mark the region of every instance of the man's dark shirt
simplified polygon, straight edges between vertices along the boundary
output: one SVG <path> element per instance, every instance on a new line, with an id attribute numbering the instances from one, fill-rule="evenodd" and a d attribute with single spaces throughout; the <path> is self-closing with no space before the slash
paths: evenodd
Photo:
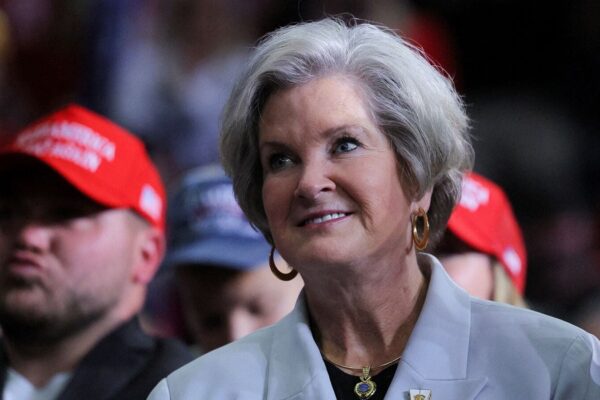
<path id="1" fill-rule="evenodd" d="M 72 377 L 56 400 L 145 400 L 153 388 L 157 385 L 160 380 L 179 367 L 194 359 L 188 349 L 183 344 L 173 340 L 154 338 L 144 333 L 140 327 L 137 319 L 132 319 L 119 327 L 99 342 L 81 361 L 72 373 Z M 0 357 L 0 396 L 2 396 L 8 365 L 6 355 L 3 351 Z"/>

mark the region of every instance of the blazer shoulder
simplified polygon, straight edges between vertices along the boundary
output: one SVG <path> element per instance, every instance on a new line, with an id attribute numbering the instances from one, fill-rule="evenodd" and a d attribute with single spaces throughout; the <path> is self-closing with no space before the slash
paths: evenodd
<path id="1" fill-rule="evenodd" d="M 500 388 L 512 388 L 511 395 L 505 398 L 513 398 L 514 393 L 530 393 L 530 398 L 583 399 L 598 398 L 600 379 L 600 344 L 597 338 L 581 329 L 567 322 L 535 311 L 482 300 L 472 299 L 471 306 L 469 357 L 469 373 L 475 375 L 488 371 L 487 375 L 491 380 L 491 385 Z M 593 396 L 587 398 L 586 391 Z"/>
<path id="2" fill-rule="evenodd" d="M 254 393 L 262 393 L 267 372 L 268 362 L 273 334 L 273 326 L 258 331 L 238 340 L 201 356 L 170 374 L 162 384 L 164 391 L 168 390 L 171 399 L 195 399 L 201 397 L 211 399 L 225 398 L 230 391 Z"/>
<path id="3" fill-rule="evenodd" d="M 570 343 L 576 338 L 588 334 L 584 330 L 560 319 L 529 309 L 509 305 L 491 301 L 483 300 L 473 298 L 471 301 L 472 305 L 471 310 L 472 314 L 471 319 L 473 329 L 482 329 L 494 327 L 494 329 L 500 333 L 505 332 L 513 332 L 526 331 L 534 336 L 561 338 Z"/>
<path id="4" fill-rule="evenodd" d="M 595 336 L 588 334 L 575 339 L 566 354 L 561 365 L 557 384 L 554 390 L 555 398 L 600 399 L 600 342 Z"/>
<path id="5" fill-rule="evenodd" d="M 473 299 L 471 313 L 471 333 L 472 345 L 481 353 L 494 353 L 498 360 L 504 360 L 508 363 L 512 362 L 525 366 L 537 360 L 548 370 L 558 374 L 563 363 L 573 349 L 574 344 L 581 342 L 586 345 L 590 356 L 593 348 L 589 343 L 597 343 L 597 339 L 582 329 L 562 320 L 531 310 L 498 303 Z"/>

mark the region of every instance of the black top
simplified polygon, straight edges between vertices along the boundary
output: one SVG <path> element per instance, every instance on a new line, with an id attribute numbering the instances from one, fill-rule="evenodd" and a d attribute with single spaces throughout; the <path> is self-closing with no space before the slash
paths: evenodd
<path id="1" fill-rule="evenodd" d="M 176 341 L 155 338 L 147 335 L 141 330 L 137 319 L 132 319 L 116 329 L 98 343 L 81 361 L 72 374 L 71 378 L 56 400 L 145 400 L 153 388 L 157 385 L 159 381 L 171 372 L 193 359 L 192 355 L 184 345 Z M 1 398 L 7 374 L 8 362 L 5 353 L 0 352 L 0 398 Z"/>
<path id="2" fill-rule="evenodd" d="M 354 393 L 354 387 L 361 379 L 357 376 L 351 375 L 344 372 L 325 359 L 325 363 L 335 395 L 337 400 L 356 400 L 360 398 Z M 376 375 L 371 377 L 371 379 L 376 385 L 376 391 L 368 400 L 383 400 L 386 393 L 390 385 L 396 371 L 398 363 L 395 363 L 381 371 Z"/>

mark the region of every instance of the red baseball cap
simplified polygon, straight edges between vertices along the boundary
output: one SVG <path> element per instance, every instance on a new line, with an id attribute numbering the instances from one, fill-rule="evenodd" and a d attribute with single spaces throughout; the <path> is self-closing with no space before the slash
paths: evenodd
<path id="1" fill-rule="evenodd" d="M 144 144 L 136 136 L 105 118 L 83 107 L 72 104 L 29 125 L 17 134 L 12 141 L 0 149 L 0 162 L 9 163 L 10 155 L 24 155 L 38 160 L 49 166 L 80 191 L 94 201 L 111 208 L 130 208 L 136 212 L 153 225 L 164 231 L 166 200 L 164 187 L 159 174 L 146 151 Z"/>
<path id="2" fill-rule="evenodd" d="M 494 256 L 502 264 L 518 291 L 522 294 L 525 286 L 526 266 L 526 253 L 525 246 L 521 231 L 507 197 L 504 192 L 498 185 L 475 173 L 468 173 L 463 180 L 461 200 L 454 210 L 448 222 L 448 229 L 458 238 L 476 250 Z"/>

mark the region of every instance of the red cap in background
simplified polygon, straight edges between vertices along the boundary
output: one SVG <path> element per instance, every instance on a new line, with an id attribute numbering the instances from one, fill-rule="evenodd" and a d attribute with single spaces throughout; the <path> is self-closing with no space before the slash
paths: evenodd
<path id="1" fill-rule="evenodd" d="M 522 234 L 508 199 L 503 190 L 499 186 L 487 179 L 475 173 L 465 175 L 463 182 L 461 200 L 454 210 L 448 223 L 448 229 L 457 237 L 476 250 L 494 256 L 502 264 L 513 283 L 520 293 L 524 293 L 526 270 L 526 251 Z"/>
<path id="2" fill-rule="evenodd" d="M 80 191 L 91 199 L 110 208 L 130 208 L 159 229 L 164 230 L 166 201 L 164 188 L 159 173 L 147 154 L 144 144 L 134 135 L 105 118 L 78 105 L 70 105 L 29 125 L 15 136 L 11 142 L 0 149 L 0 162 L 8 163 L 10 159 L 7 155 L 21 154 L 37 159 L 53 169 Z"/>

